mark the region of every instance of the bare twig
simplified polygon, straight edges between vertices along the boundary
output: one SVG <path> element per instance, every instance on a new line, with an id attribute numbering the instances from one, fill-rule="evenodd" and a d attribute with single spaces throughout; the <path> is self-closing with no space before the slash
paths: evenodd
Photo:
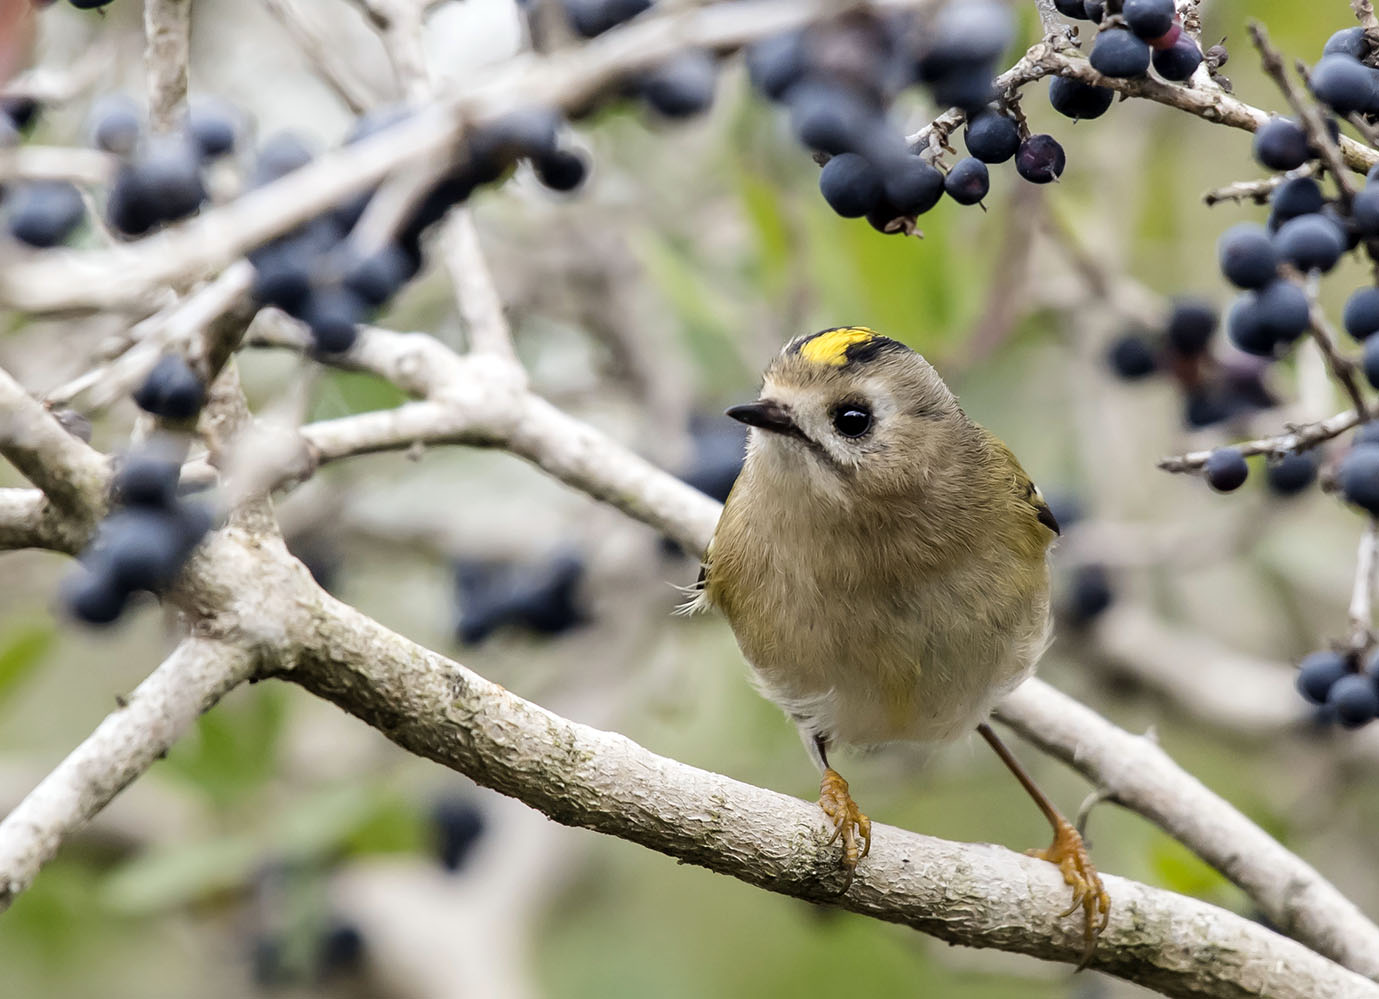
<path id="1" fill-rule="evenodd" d="M 1316 172 L 1315 164 L 1309 163 L 1296 170 L 1252 181 L 1239 181 L 1210 190 L 1203 195 L 1203 201 L 1209 207 L 1225 201 L 1238 203 L 1250 201 L 1256 204 L 1266 204 L 1275 189 L 1285 182 L 1293 178 L 1311 176 Z"/>
<path id="2" fill-rule="evenodd" d="M 377 99 L 364 82 L 323 36 L 316 25 L 297 0 L 260 0 L 265 8 L 275 17 L 303 54 L 318 76 L 352 113 L 361 114 L 377 103 Z"/>
<path id="3" fill-rule="evenodd" d="M 451 212 L 441 236 L 445 261 L 455 287 L 461 314 L 465 324 L 470 349 L 516 362 L 511 331 L 481 247 L 471 213 L 462 208 Z"/>
<path id="4" fill-rule="evenodd" d="M 1248 441 L 1232 445 L 1246 457 L 1260 454 L 1280 456 L 1305 450 L 1341 435 L 1366 419 L 1365 414 L 1350 410 L 1321 421 L 1293 427 L 1283 434 Z M 1202 450 L 1159 459 L 1158 468 L 1171 472 L 1194 472 L 1200 470 L 1212 454 L 1212 450 Z"/>
<path id="5" fill-rule="evenodd" d="M 1376 572 L 1379 572 L 1379 523 L 1372 516 L 1367 522 L 1358 545 L 1355 578 L 1348 613 L 1351 647 L 1360 654 L 1371 645 L 1373 640 L 1373 608 Z"/>
<path id="6" fill-rule="evenodd" d="M 188 67 L 192 1 L 188 0 L 144 0 L 145 55 L 150 123 L 154 131 L 165 132 L 174 128 L 185 111 L 188 82 Z"/>
<path id="7" fill-rule="evenodd" d="M 24 144 L 8 148 L 0 148 L 0 183 L 15 180 L 66 180 L 81 185 L 104 187 L 112 181 L 117 167 L 116 157 L 99 150 Z"/>

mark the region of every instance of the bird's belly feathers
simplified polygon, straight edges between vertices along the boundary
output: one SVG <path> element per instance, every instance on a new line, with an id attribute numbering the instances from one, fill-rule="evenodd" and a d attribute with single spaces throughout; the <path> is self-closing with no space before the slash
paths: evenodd
<path id="1" fill-rule="evenodd" d="M 969 564 L 962 573 L 932 575 L 900 590 L 879 579 L 873 582 L 793 580 L 794 586 L 763 585 L 768 564 L 721 587 L 716 602 L 726 612 L 762 691 L 810 732 L 826 735 L 832 741 L 864 746 L 897 741 L 939 742 L 954 739 L 982 720 L 995 702 L 1028 675 L 1045 647 L 1049 633 L 1046 572 L 1041 563 L 1036 573 L 1043 590 L 1034 600 L 1017 599 L 1004 606 L 991 604 L 993 590 Z"/>

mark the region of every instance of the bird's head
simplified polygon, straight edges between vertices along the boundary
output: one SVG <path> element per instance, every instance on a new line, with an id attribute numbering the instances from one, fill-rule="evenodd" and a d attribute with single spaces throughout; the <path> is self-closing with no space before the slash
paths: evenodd
<path id="1" fill-rule="evenodd" d="M 961 429 L 969 425 L 954 396 L 925 358 L 903 344 L 862 327 L 845 327 L 798 337 L 787 344 L 766 370 L 759 400 L 730 408 L 726 414 L 754 428 L 749 446 L 749 460 L 760 461 L 782 487 L 805 485 L 815 491 L 859 498 L 896 495 L 921 486 L 932 470 L 943 462 Z"/>

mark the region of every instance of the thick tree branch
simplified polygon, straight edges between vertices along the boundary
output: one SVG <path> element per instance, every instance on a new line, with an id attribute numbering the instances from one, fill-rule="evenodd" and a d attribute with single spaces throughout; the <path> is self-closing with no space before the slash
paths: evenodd
<path id="1" fill-rule="evenodd" d="M 156 761 L 199 715 L 253 672 L 254 657 L 239 647 L 213 640 L 188 638 L 130 695 L 124 705 L 113 713 L 0 822 L 0 912 L 31 883 L 41 866 L 56 854 L 65 837 L 108 803 L 112 798 Z"/>
<path id="2" fill-rule="evenodd" d="M 949 843 L 882 826 L 875 827 L 874 846 L 846 894 L 836 897 L 840 876 L 833 851 L 822 847 L 822 824 L 816 806 L 657 756 L 623 737 L 567 721 L 390 632 L 347 606 L 323 597 L 314 635 L 297 664 L 284 675 L 376 727 L 400 745 L 536 807 L 558 821 L 604 832 L 780 893 L 833 904 L 967 945 L 998 947 L 1049 959 L 1076 961 L 1082 949 L 1080 927 L 1058 915 L 1066 908 L 1066 887 L 1053 867 L 998 847 Z M 1099 943 L 1091 965 L 1177 996 L 1379 996 L 1378 986 L 1255 924 L 1198 902 L 1109 876 L 1106 883 L 1115 901 L 1109 926 Z"/>

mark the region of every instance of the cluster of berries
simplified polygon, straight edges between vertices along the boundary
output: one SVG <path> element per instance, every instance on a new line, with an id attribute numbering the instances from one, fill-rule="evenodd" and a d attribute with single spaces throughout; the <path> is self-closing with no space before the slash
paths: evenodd
<path id="1" fill-rule="evenodd" d="M 1283 173 L 1268 195 L 1269 213 L 1266 224 L 1240 224 L 1224 232 L 1217 246 L 1221 273 L 1242 292 L 1229 309 L 1226 325 L 1227 339 L 1240 351 L 1269 363 L 1286 354 L 1318 321 L 1307 285 L 1333 270 L 1344 254 L 1379 235 L 1379 169 L 1372 171 L 1353 198 L 1338 186 L 1337 196 L 1329 199 L 1316 178 L 1322 153 L 1301 123 L 1292 119 L 1275 116 L 1257 130 L 1252 152 L 1259 165 Z M 1374 85 L 1379 73 L 1359 61 L 1370 56 L 1363 30 L 1356 27 L 1333 34 L 1308 82 L 1317 99 L 1336 114 L 1368 113 L 1353 88 Z M 1336 482 L 1344 499 L 1370 512 L 1379 511 L 1379 461 L 1371 461 L 1369 441 L 1374 431 L 1368 424 L 1358 431 L 1353 446 L 1337 466 Z M 1364 348 L 1362 369 L 1372 387 L 1379 384 L 1379 288 L 1366 285 L 1352 292 L 1343 311 L 1343 326 Z M 1268 480 L 1277 492 L 1299 492 L 1316 480 L 1319 460 L 1315 454 L 1305 453 L 1271 457 Z M 1237 489 L 1249 477 L 1246 459 L 1237 448 L 1221 448 L 1212 454 L 1203 469 L 1208 482 L 1221 492 Z M 1327 116 L 1324 124 L 1334 142 L 1340 135 L 1339 123 Z"/>
<path id="2" fill-rule="evenodd" d="M 1127 381 L 1139 381 L 1158 374 L 1171 378 L 1183 391 L 1183 420 L 1189 428 L 1198 429 L 1227 422 L 1255 411 L 1275 406 L 1277 402 L 1262 380 L 1266 365 L 1254 358 L 1215 354 L 1211 348 L 1219 322 L 1215 307 L 1195 299 L 1175 300 L 1163 328 L 1151 330 L 1135 329 L 1113 340 L 1106 359 L 1114 374 Z"/>
<path id="3" fill-rule="evenodd" d="M 158 595 L 168 588 L 212 525 L 211 515 L 203 505 L 181 499 L 177 494 L 180 466 L 175 458 L 152 449 L 127 457 L 112 482 L 112 513 L 102 522 L 90 547 L 80 557 L 82 568 L 65 582 L 62 595 L 65 605 L 76 618 L 94 624 L 109 624 L 120 618 L 132 595 L 143 590 Z"/>
<path id="4" fill-rule="evenodd" d="M 1069 18 L 1091 20 L 1100 26 L 1089 56 L 1091 66 L 1104 76 L 1115 78 L 1136 78 L 1146 76 L 1152 64 L 1154 72 L 1166 81 L 1179 82 L 1189 80 L 1203 60 L 1203 54 L 1197 43 L 1183 31 L 1173 0 L 1124 0 L 1118 15 L 1111 14 L 1103 1 L 1054 0 L 1055 9 Z M 1109 107 L 1110 92 L 1106 92 L 1106 107 Z"/>
<path id="5" fill-rule="evenodd" d="M 1358 728 L 1379 717 L 1379 654 L 1371 653 L 1362 664 L 1359 654 L 1325 650 L 1311 653 L 1304 658 L 1296 679 L 1297 689 L 1308 702 L 1323 707 L 1327 717 L 1347 728 Z"/>
<path id="6" fill-rule="evenodd" d="M 455 591 L 459 612 L 456 636 L 463 645 L 478 645 L 500 628 L 509 627 L 548 637 L 562 634 L 590 620 L 579 600 L 579 585 L 585 573 L 584 560 L 570 553 L 561 553 L 549 559 L 526 565 L 505 562 L 462 560 L 455 564 Z"/>

